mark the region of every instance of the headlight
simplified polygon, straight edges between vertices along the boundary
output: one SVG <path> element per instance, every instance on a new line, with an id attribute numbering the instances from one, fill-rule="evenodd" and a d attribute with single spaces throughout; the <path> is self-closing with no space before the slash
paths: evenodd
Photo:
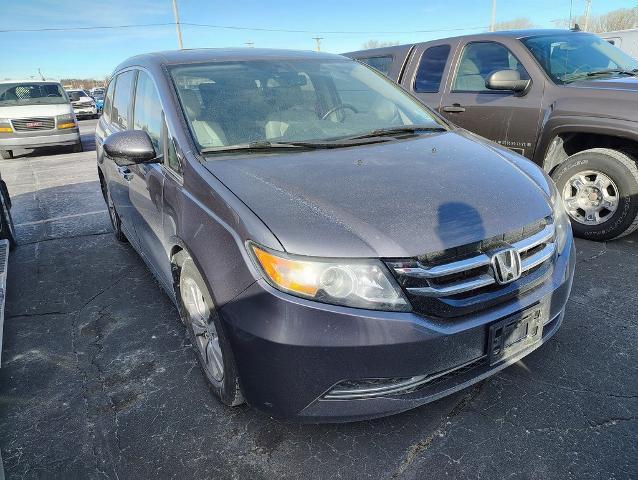
<path id="1" fill-rule="evenodd" d="M 13 128 L 12 127 L 9 119 L 0 119 L 0 133 L 9 133 L 13 132 Z"/>
<path id="2" fill-rule="evenodd" d="M 73 128 L 77 126 L 76 119 L 74 114 L 65 114 L 56 116 L 57 126 L 58 129 L 64 129 Z"/>
<path id="3" fill-rule="evenodd" d="M 550 186 L 551 192 L 550 200 L 553 212 L 555 230 L 556 232 L 556 244 L 558 252 L 562 252 L 567 239 L 571 234 L 571 225 L 569 217 L 564 206 L 562 196 L 553 182 L 550 178 L 548 181 Z"/>
<path id="4" fill-rule="evenodd" d="M 273 287 L 291 294 L 325 303 L 361 308 L 380 310 L 407 311 L 411 309 L 401 290 L 382 263 L 377 260 L 324 260 L 311 257 L 294 256 L 265 249 L 249 242 L 248 247 L 267 280 Z"/>

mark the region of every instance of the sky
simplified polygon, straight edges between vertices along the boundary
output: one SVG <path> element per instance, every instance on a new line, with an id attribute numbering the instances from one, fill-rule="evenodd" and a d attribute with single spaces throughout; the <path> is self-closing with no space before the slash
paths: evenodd
<path id="1" fill-rule="evenodd" d="M 407 43 L 485 31 L 490 24 L 492 0 L 401 0 L 325 0 L 312 2 L 300 0 L 177 0 L 181 22 L 222 27 L 241 27 L 245 29 L 182 25 L 184 48 L 217 47 L 245 47 L 247 42 L 254 42 L 254 47 L 306 49 L 315 49 L 314 37 L 322 37 L 321 50 L 336 53 L 360 49 L 368 39 Z M 177 43 L 171 0 L 3 0 L 0 21 L 0 79 L 27 79 L 38 75 L 38 68 L 46 78 L 105 78 L 123 59 L 140 53 L 176 49 Z M 497 22 L 527 16 L 538 28 L 551 28 L 556 25 L 551 21 L 569 18 L 571 2 L 574 16 L 581 15 L 585 7 L 585 0 L 497 0 Z M 634 7 L 636 0 L 592 0 L 591 14 L 598 15 L 614 9 Z M 6 30 L 53 29 L 58 28 L 133 25 L 147 26 L 96 30 L 15 32 Z M 279 32 L 267 30 L 289 30 Z"/>

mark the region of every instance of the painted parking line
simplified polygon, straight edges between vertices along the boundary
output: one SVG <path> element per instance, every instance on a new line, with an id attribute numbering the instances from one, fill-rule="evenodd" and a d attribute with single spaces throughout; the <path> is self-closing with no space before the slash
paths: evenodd
<path id="1" fill-rule="evenodd" d="M 95 211 L 67 215 L 50 218 L 41 220 L 19 223 L 15 224 L 15 226 L 28 226 L 48 223 L 58 221 L 85 216 L 92 215 L 107 213 L 107 209 Z"/>

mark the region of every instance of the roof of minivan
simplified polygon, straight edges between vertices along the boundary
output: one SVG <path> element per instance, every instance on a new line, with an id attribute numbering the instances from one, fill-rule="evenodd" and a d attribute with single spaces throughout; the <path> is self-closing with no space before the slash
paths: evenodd
<path id="1" fill-rule="evenodd" d="M 590 32 L 576 31 L 565 29 L 523 29 L 519 30 L 510 30 L 491 32 L 485 32 L 474 34 L 456 36 L 429 40 L 402 45 L 386 47 L 382 47 L 374 49 L 365 49 L 342 54 L 348 56 L 355 53 L 368 52 L 372 53 L 379 52 L 380 54 L 398 48 L 420 44 L 431 43 L 436 42 L 436 43 L 460 39 L 458 38 L 473 39 L 483 39 L 495 37 L 507 37 L 521 39 L 536 36 L 552 35 L 575 34 L 591 34 Z"/>
<path id="2" fill-rule="evenodd" d="M 139 55 L 129 58 L 118 65 L 115 70 L 116 71 L 129 66 L 138 65 L 178 64 L 238 60 L 244 61 L 257 60 L 275 60 L 322 59 L 332 59 L 345 58 L 339 55 L 321 52 L 280 49 L 238 48 L 207 48 L 203 49 L 191 49 L 162 51 Z"/>

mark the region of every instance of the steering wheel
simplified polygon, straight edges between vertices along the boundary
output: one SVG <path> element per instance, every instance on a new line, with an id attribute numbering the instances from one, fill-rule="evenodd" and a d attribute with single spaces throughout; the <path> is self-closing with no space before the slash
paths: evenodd
<path id="1" fill-rule="evenodd" d="M 54 94 L 48 94 L 47 97 L 57 97 L 60 95 Z"/>
<path id="2" fill-rule="evenodd" d="M 348 109 L 355 113 L 359 113 L 357 109 L 353 106 L 349 104 L 345 103 L 332 108 L 321 117 L 322 120 L 324 120 L 331 115 L 336 112 L 344 109 Z"/>

